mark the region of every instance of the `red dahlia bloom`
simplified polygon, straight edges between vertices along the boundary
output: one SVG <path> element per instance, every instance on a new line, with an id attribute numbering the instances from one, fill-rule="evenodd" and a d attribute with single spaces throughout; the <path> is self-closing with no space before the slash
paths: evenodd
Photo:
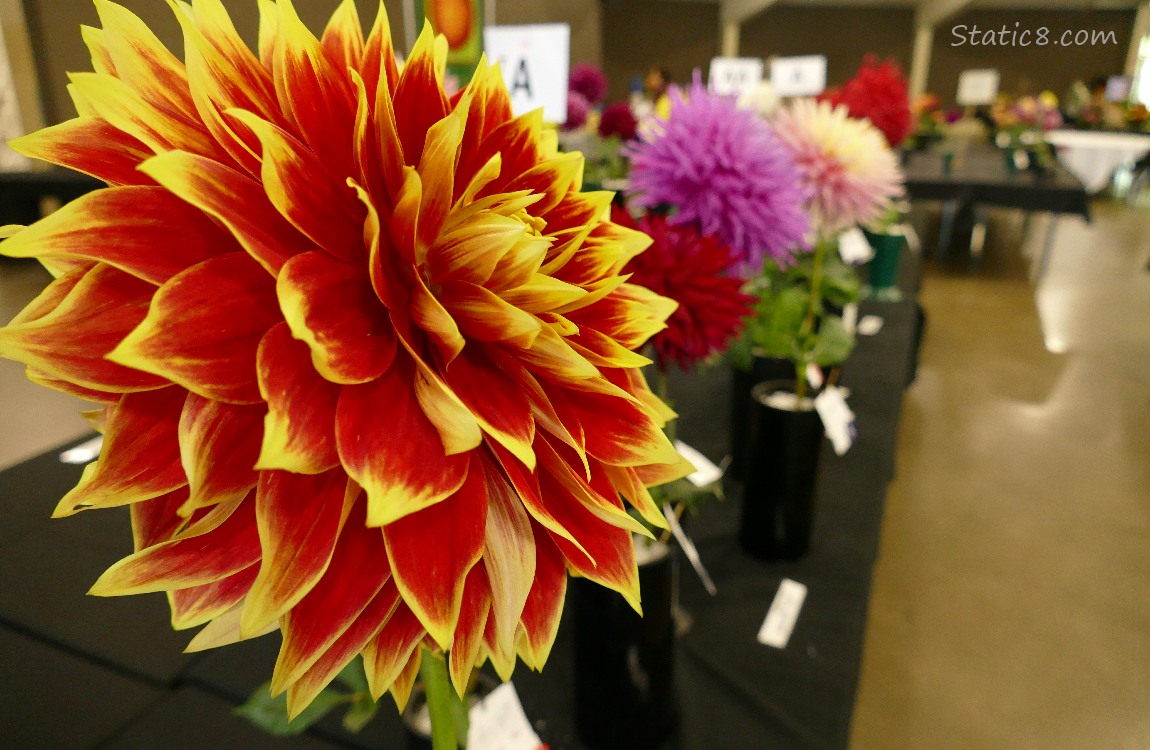
<path id="1" fill-rule="evenodd" d="M 487 657 L 507 676 L 517 658 L 541 668 L 555 638 L 569 570 L 617 590 L 637 609 L 639 593 L 631 533 L 644 530 L 625 510 L 628 503 L 653 525 L 666 523 L 645 488 L 690 472 L 660 429 L 669 415 L 635 369 L 648 361 L 634 353 L 671 313 L 675 304 L 625 280 L 621 267 L 650 240 L 604 219 L 611 195 L 580 192 L 582 156 L 562 153 L 537 113 L 515 118 L 499 70 L 481 63 L 471 84 L 452 100 L 443 91 L 446 43 L 425 30 L 400 72 L 383 13 L 365 39 L 352 0 L 344 0 L 319 40 L 302 24 L 289 0 L 263 4 L 258 54 L 244 46 L 219 0 L 172 4 L 185 36 L 181 62 L 129 10 L 96 0 L 103 28 L 85 30 L 96 72 L 72 76 L 79 117 L 13 142 L 19 152 L 94 175 L 110 184 L 4 241 L 0 253 L 40 259 L 58 278 L 0 333 L 0 354 L 24 363 L 37 382 L 105 403 L 104 452 L 57 507 L 58 517 L 90 509 L 130 505 L 136 552 L 107 570 L 92 589 L 98 596 L 166 591 L 175 628 L 202 627 L 191 648 L 212 647 L 281 629 L 284 638 L 271 684 L 297 715 L 343 666 L 362 653 L 371 690 L 407 701 L 424 645 L 447 652 L 457 689 Z"/>
<path id="2" fill-rule="evenodd" d="M 907 82 L 897 64 L 890 60 L 880 61 L 873 55 L 867 55 L 855 76 L 840 89 L 826 94 L 820 98 L 834 105 L 845 104 L 851 117 L 870 120 L 873 125 L 881 131 L 892 148 L 897 148 L 911 132 L 914 126 L 910 105 Z"/>
<path id="3" fill-rule="evenodd" d="M 729 274 L 734 260 L 730 250 L 714 235 L 701 235 L 694 225 L 671 225 L 664 216 L 649 214 L 636 223 L 625 210 L 615 207 L 612 218 L 617 224 L 634 226 L 652 237 L 654 243 L 648 250 L 632 259 L 624 270 L 632 274 L 631 281 L 676 301 L 679 306 L 667 321 L 667 328 L 652 337 L 658 369 L 665 372 L 672 361 L 686 372 L 702 360 L 725 351 L 731 341 L 741 330 L 744 319 L 750 315 L 755 299 L 741 291 L 742 279 Z"/>

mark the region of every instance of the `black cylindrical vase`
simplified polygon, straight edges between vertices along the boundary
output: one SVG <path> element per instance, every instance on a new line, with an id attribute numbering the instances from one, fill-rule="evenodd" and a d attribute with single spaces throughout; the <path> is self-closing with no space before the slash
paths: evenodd
<path id="1" fill-rule="evenodd" d="M 672 613 L 677 585 L 677 555 L 665 544 L 662 556 L 638 566 L 644 617 L 637 615 L 618 593 L 579 577 L 570 580 L 574 631 L 575 724 L 578 737 L 588 750 L 656 750 L 667 746 L 676 730 L 678 715 L 674 686 L 674 625 Z"/>
<path id="2" fill-rule="evenodd" d="M 750 430 L 750 417 L 752 409 L 751 390 L 756 384 L 764 381 L 793 379 L 795 375 L 795 365 L 787 359 L 754 356 L 750 372 L 732 367 L 731 411 L 730 420 L 731 429 L 730 446 L 731 462 L 727 470 L 727 474 L 740 481 L 745 479 L 746 451 Z"/>
<path id="3" fill-rule="evenodd" d="M 764 560 L 792 560 L 801 557 L 809 549 L 813 525 L 815 487 L 824 431 L 820 417 L 809 400 L 790 409 L 773 404 L 772 394 L 794 394 L 794 382 L 773 381 L 759 384 L 752 389 L 752 422 L 747 454 L 747 478 L 745 482 L 739 536 L 742 548 L 751 556 Z"/>

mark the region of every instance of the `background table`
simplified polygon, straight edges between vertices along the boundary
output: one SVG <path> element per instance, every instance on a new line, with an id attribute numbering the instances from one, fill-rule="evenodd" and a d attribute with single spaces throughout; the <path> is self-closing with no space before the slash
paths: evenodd
<path id="1" fill-rule="evenodd" d="M 912 368 L 918 312 L 911 296 L 896 304 L 864 303 L 862 313 L 880 314 L 886 322 L 877 336 L 862 339 L 842 375 L 858 419 L 859 439 L 848 454 L 839 458 L 825 445 L 818 490 L 816 527 L 810 555 L 798 562 L 771 565 L 747 558 L 738 547 L 739 486 L 730 484 L 726 502 L 709 504 L 688 525 L 720 592 L 712 599 L 687 566 L 681 574 L 680 599 L 693 624 L 679 640 L 676 663 L 681 723 L 675 746 L 684 750 L 826 749 L 847 747 L 861 658 L 873 564 L 876 560 L 886 487 L 892 475 L 902 395 Z M 279 639 L 274 635 L 203 654 L 180 653 L 192 634 L 171 632 L 162 595 L 99 599 L 83 595 L 100 572 L 131 549 L 129 525 L 125 509 L 97 511 L 53 521 L 48 518 L 58 498 L 79 479 L 80 467 L 60 464 L 55 451 L 0 473 L 0 721 L 7 747 L 117 750 L 231 748 L 402 748 L 401 727 L 390 703 L 360 736 L 346 735 L 334 715 L 299 738 L 282 740 L 266 736 L 229 712 L 271 674 Z M 538 675 L 518 666 L 514 680 L 527 712 L 553 750 L 580 750 L 572 726 L 572 654 L 568 611 L 547 669 Z M 670 392 L 681 415 L 680 436 L 716 461 L 727 453 L 730 372 L 720 366 L 691 377 L 674 376 Z M 786 650 L 759 645 L 754 638 L 783 576 L 805 584 L 810 592 Z"/>
<path id="2" fill-rule="evenodd" d="M 69 170 L 54 168 L 40 171 L 18 172 L 0 172 L 0 225 L 9 224 L 27 225 L 40 218 L 41 202 L 44 198 L 52 197 L 64 203 L 105 185 L 94 178 Z"/>
<path id="3" fill-rule="evenodd" d="M 948 174 L 945 170 L 943 155 L 930 152 L 915 152 L 906 154 L 904 168 L 906 191 L 911 201 L 930 200 L 943 203 L 938 245 L 940 253 L 946 253 L 951 243 L 955 220 L 963 207 L 971 207 L 975 215 L 971 246 L 974 257 L 980 255 L 986 226 L 985 207 L 990 206 L 1019 209 L 1027 212 L 1027 223 L 1034 212 L 1046 212 L 1052 215 L 1040 254 L 1032 267 L 1032 277 L 1039 278 L 1045 272 L 1057 227 L 1058 216 L 1065 214 L 1076 215 L 1090 221 L 1089 197 L 1082 183 L 1063 166 L 1056 164 L 1041 172 L 1026 170 L 1008 171 L 1003 151 L 989 146 L 968 150 Z"/>

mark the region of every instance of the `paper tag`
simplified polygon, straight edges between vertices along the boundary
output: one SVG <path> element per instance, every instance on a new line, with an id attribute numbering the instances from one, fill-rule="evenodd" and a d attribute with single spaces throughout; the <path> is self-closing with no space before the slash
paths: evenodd
<path id="1" fill-rule="evenodd" d="M 755 89 L 763 79 L 764 63 L 763 59 L 755 58 L 715 57 L 710 64 L 708 85 L 711 92 L 720 95 L 741 95 Z"/>
<path id="2" fill-rule="evenodd" d="M 882 329 L 884 322 L 883 318 L 875 315 L 866 315 L 858 322 L 857 330 L 860 335 L 869 336 L 876 335 Z"/>
<path id="3" fill-rule="evenodd" d="M 902 234 L 906 240 L 908 248 L 912 253 L 919 253 L 921 249 L 921 241 L 916 231 L 912 225 L 908 223 L 905 223 L 894 226 L 892 230 Z"/>
<path id="4" fill-rule="evenodd" d="M 809 363 L 806 368 L 806 378 L 815 389 L 821 388 L 825 381 L 822 371 L 815 363 Z"/>
<path id="5" fill-rule="evenodd" d="M 695 467 L 696 471 L 686 477 L 691 483 L 700 488 L 708 486 L 721 479 L 723 475 L 723 471 L 700 452 L 688 445 L 680 441 L 676 441 L 675 446 L 678 453 L 685 458 Z"/>
<path id="6" fill-rule="evenodd" d="M 830 440 L 837 455 L 844 455 L 852 445 L 855 434 L 854 425 L 855 415 L 850 409 L 846 402 L 843 389 L 836 386 L 827 386 L 815 399 L 815 407 L 823 423 L 826 434 Z"/>
<path id="7" fill-rule="evenodd" d="M 702 563 L 701 558 L 693 542 L 684 531 L 680 523 L 673 507 L 670 503 L 665 503 L 663 507 L 664 514 L 667 519 L 670 530 L 702 582 L 708 593 L 713 596 L 717 595 L 717 588 Z"/>
<path id="8" fill-rule="evenodd" d="M 847 230 L 840 234 L 838 243 L 839 253 L 843 261 L 849 265 L 858 265 L 871 260 L 874 256 L 874 251 L 861 230 L 856 227 Z"/>
<path id="9" fill-rule="evenodd" d="M 808 56 L 781 57 L 773 59 L 770 64 L 769 79 L 778 96 L 814 96 L 821 93 L 826 88 L 827 58 L 822 55 L 806 55 Z"/>
<path id="10" fill-rule="evenodd" d="M 956 96 L 956 103 L 961 106 L 993 105 L 998 92 L 1000 80 L 1000 72 L 996 69 L 971 69 L 960 72 Z"/>
<path id="11" fill-rule="evenodd" d="M 61 453 L 58 458 L 62 463 L 71 464 L 87 464 L 94 460 L 99 456 L 102 446 L 104 438 L 101 434 L 95 437 Z"/>
<path id="12" fill-rule="evenodd" d="M 467 742 L 467 750 L 537 750 L 543 745 L 525 714 L 513 684 L 509 681 L 497 688 L 470 709 Z"/>
<path id="13" fill-rule="evenodd" d="M 566 24 L 536 24 L 515 26 L 487 26 L 484 31 L 484 48 L 489 61 L 498 61 L 510 96 L 513 113 L 518 116 L 542 107 L 544 121 L 561 124 L 567 120 L 567 107 L 570 37 L 570 26 Z"/>
<path id="14" fill-rule="evenodd" d="M 781 649 L 786 647 L 797 620 L 808 590 L 807 586 L 785 577 L 780 583 L 779 588 L 762 625 L 757 635 L 757 640 L 763 644 Z"/>
<path id="15" fill-rule="evenodd" d="M 858 317 L 858 304 L 853 302 L 846 305 L 843 310 L 842 318 L 843 326 L 848 334 L 854 335 L 857 327 Z"/>

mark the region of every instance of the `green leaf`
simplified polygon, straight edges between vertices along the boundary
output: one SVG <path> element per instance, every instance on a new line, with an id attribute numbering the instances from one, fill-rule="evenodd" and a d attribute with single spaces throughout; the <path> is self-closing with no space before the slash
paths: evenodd
<path id="1" fill-rule="evenodd" d="M 810 353 L 811 360 L 821 366 L 839 364 L 845 361 L 855 346 L 855 339 L 846 329 L 841 319 L 835 315 L 824 319 L 818 333 L 816 342 Z"/>
<path id="2" fill-rule="evenodd" d="M 277 736 L 290 736 L 300 734 L 325 716 L 331 709 L 347 700 L 347 696 L 334 690 L 324 689 L 307 708 L 293 720 L 288 721 L 287 699 L 286 692 L 272 698 L 270 692 L 270 681 L 260 686 L 249 698 L 247 702 L 233 710 L 234 715 L 243 717 L 264 731 Z"/>
<path id="3" fill-rule="evenodd" d="M 828 253 L 827 262 L 824 270 L 823 287 L 822 291 L 824 299 L 839 307 L 858 301 L 860 290 L 860 282 L 855 269 L 843 263 L 836 253 Z"/>
<path id="4" fill-rule="evenodd" d="M 374 718 L 379 709 L 379 702 L 373 700 L 370 694 L 366 691 L 357 696 L 344 716 L 342 722 L 345 729 L 352 733 L 358 733 Z"/>
<path id="5" fill-rule="evenodd" d="M 764 350 L 764 356 L 791 359 L 793 355 L 801 327 L 807 311 L 808 300 L 804 288 L 792 287 L 784 290 L 771 299 L 763 301 L 759 307 L 759 315 L 752 331 L 753 343 Z"/>
<path id="6" fill-rule="evenodd" d="M 749 337 L 745 330 L 744 334 L 733 340 L 728 348 L 728 359 L 733 367 L 744 372 L 750 372 L 753 366 L 753 356 L 752 345 Z M 746 321 L 745 325 L 749 330 L 754 324 L 753 318 Z"/>

